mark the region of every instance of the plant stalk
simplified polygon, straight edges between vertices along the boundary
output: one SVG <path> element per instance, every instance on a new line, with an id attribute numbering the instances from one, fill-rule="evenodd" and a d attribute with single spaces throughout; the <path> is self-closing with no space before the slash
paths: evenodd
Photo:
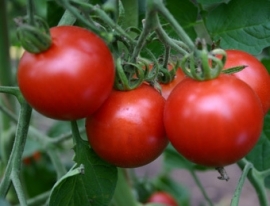
<path id="1" fill-rule="evenodd" d="M 263 176 L 253 167 L 249 172 L 247 175 L 248 179 L 253 186 L 258 196 L 259 202 L 260 202 L 260 206 L 269 206 L 269 205 L 266 192 L 264 185 L 264 176 Z M 238 165 L 243 171 L 245 167 L 247 163 L 248 165 L 249 163 L 245 158 L 237 162 Z"/>

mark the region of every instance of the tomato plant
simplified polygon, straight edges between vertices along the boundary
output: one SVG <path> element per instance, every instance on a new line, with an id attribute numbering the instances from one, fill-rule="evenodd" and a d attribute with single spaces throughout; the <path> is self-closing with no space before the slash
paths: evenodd
<path id="1" fill-rule="evenodd" d="M 92 32 L 80 27 L 72 26 L 59 26 L 50 29 L 52 40 L 52 44 L 48 50 L 42 53 L 34 54 L 27 52 L 24 53 L 19 63 L 18 74 L 18 84 L 23 95 L 32 107 L 45 116 L 62 120 L 71 120 L 83 118 L 90 115 L 105 101 L 112 89 L 114 78 L 114 64 L 111 52 L 102 39 Z"/>
<path id="2" fill-rule="evenodd" d="M 168 138 L 179 153 L 191 161 L 201 165 L 217 167 L 234 163 L 246 155 L 255 145 L 259 139 L 263 123 L 263 114 L 261 105 L 258 98 L 250 87 L 240 80 L 231 76 L 223 75 L 213 80 L 205 81 L 201 82 L 188 78 L 179 83 L 173 91 L 166 102 L 164 114 L 164 122 Z"/>
<path id="3" fill-rule="evenodd" d="M 106 101 L 94 114 L 86 119 L 86 129 L 89 142 L 94 151 L 103 159 L 117 166 L 127 168 L 134 167 L 138 167 L 149 163 L 158 157 L 162 153 L 168 142 L 163 124 L 163 110 L 165 102 L 164 98 L 154 89 L 148 85 L 144 84 L 134 90 L 125 92 L 121 91 L 113 91 L 109 98 Z"/>
<path id="4" fill-rule="evenodd" d="M 264 66 L 257 58 L 246 52 L 239 50 L 226 50 L 227 56 L 227 60 L 224 66 L 224 69 L 226 69 L 240 65 L 247 66 L 242 70 L 233 74 L 235 76 L 248 84 L 256 93 L 260 99 L 261 101 L 264 113 L 266 114 L 270 107 L 270 81 L 268 72 Z"/>
<path id="5" fill-rule="evenodd" d="M 149 198 L 147 202 L 150 203 L 160 203 L 165 206 L 179 206 L 174 198 L 168 193 L 163 191 L 158 191 L 160 192 L 154 192 Z"/>
<path id="6" fill-rule="evenodd" d="M 0 113 L 0 205 L 90 205 L 95 206 L 105 205 L 114 206 L 157 205 L 145 202 L 153 191 L 165 191 L 172 195 L 180 206 L 201 205 L 248 205 L 245 201 L 254 205 L 268 206 L 270 182 L 270 144 L 269 81 L 269 75 L 259 61 L 263 58 L 265 66 L 269 68 L 270 57 L 269 0 L 250 1 L 242 0 L 172 0 L 168 1 L 158 0 L 110 0 L 78 1 L 60 0 L 41 1 L 27 0 L 4 1 L 0 2 Z M 242 65 L 247 66 L 243 71 L 228 75 L 224 69 Z M 40 157 L 32 151 L 42 151 L 42 158 L 31 166 L 23 165 Z M 257 195 L 252 195 L 244 188 L 249 181 Z M 222 184 L 216 178 L 220 173 L 219 179 L 230 180 L 238 184 Z M 177 62 L 178 70 L 174 79 L 171 62 Z M 210 175 L 212 167 L 217 167 L 218 175 Z M 210 187 L 220 192 L 207 194 Z M 55 119 L 72 121 L 57 121 L 42 117 L 42 115 Z M 32 109 L 38 111 L 41 115 L 32 115 Z M 36 180 L 32 181 L 34 175 L 40 175 Z M 227 170 L 224 166 L 234 163 Z M 201 177 L 202 170 L 206 176 Z M 230 195 L 231 203 L 227 202 Z M 35 155 L 25 159 L 30 154 Z"/>

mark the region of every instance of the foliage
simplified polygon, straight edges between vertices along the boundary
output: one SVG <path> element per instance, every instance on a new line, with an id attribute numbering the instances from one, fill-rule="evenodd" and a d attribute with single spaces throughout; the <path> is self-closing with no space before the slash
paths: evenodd
<path id="1" fill-rule="evenodd" d="M 133 169 L 120 169 L 102 160 L 89 146 L 85 133 L 84 120 L 78 120 L 71 123 L 67 122 L 53 121 L 35 113 L 25 100 L 18 89 L 15 74 L 11 69 L 10 59 L 2 52 L 8 50 L 10 46 L 21 47 L 16 37 L 14 18 L 26 15 L 32 12 L 28 5 L 31 0 L 18 0 L 14 1 L 1 1 L 0 6 L 0 38 L 11 45 L 0 44 L 0 82 L 10 82 L 0 86 L 0 92 L 5 93 L 0 99 L 1 130 L 0 141 L 0 205 L 86 205 L 101 206 L 106 205 L 115 206 L 129 205 L 133 206 L 140 205 L 155 191 L 166 191 L 176 198 L 177 202 L 182 206 L 191 206 L 191 191 L 182 184 L 175 181 L 171 174 L 176 170 L 183 170 L 188 171 L 205 198 L 205 203 L 211 205 L 215 204 L 208 196 L 197 175 L 200 172 L 208 172 L 211 168 L 195 164 L 187 160 L 169 144 L 162 155 L 162 167 L 157 176 L 147 179 L 141 179 L 136 176 Z M 156 88 L 160 89 L 157 82 L 158 75 L 168 75 L 169 79 L 176 73 L 166 71 L 169 62 L 178 63 L 179 59 L 187 58 L 186 64 L 193 60 L 192 51 L 202 51 L 214 58 L 212 47 L 226 49 L 237 49 L 245 51 L 257 57 L 266 67 L 270 72 L 270 57 L 269 53 L 270 39 L 269 27 L 270 17 L 268 13 L 270 2 L 266 0 L 251 1 L 239 0 L 163 0 L 132 1 L 128 0 L 93 0 L 89 1 L 43 0 L 36 1 L 34 14 L 42 17 L 50 27 L 63 24 L 80 26 L 91 30 L 104 40 L 112 52 L 115 59 L 116 68 L 117 84 L 126 90 L 132 89 L 143 82 L 147 82 Z M 237 162 L 243 173 L 235 192 L 231 205 L 237 205 L 240 198 L 245 179 L 248 178 L 258 194 L 259 201 L 262 206 L 269 205 L 266 194 L 270 185 L 270 115 L 266 114 L 264 121 L 264 126 L 259 140 L 256 145 L 245 158 Z M 39 128 L 38 124 L 42 125 L 42 121 L 50 122 L 49 128 Z M 26 157 L 31 157 L 30 165 L 22 163 Z M 34 159 L 33 154 L 38 151 L 41 155 L 40 159 Z M 197 41 L 197 37 L 206 40 L 207 46 L 203 47 L 203 41 Z M 149 62 L 153 63 L 152 71 L 147 71 Z M 33 176 L 39 177 L 32 185 Z M 15 104 L 14 97 L 18 100 Z"/>

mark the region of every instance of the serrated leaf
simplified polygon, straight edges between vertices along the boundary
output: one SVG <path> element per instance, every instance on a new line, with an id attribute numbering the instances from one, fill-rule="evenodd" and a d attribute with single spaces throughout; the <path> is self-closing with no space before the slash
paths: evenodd
<path id="1" fill-rule="evenodd" d="M 217 40 L 221 39 L 221 47 L 225 49 L 231 48 L 236 49 L 240 49 L 248 52 L 255 55 L 260 53 L 262 50 L 270 45 L 270 17 L 269 13 L 270 7 L 270 1 L 266 0 L 247 1 L 245 0 L 233 0 L 226 4 L 222 4 L 208 14 L 205 19 L 205 23 L 208 30 L 213 40 Z"/>
<path id="2" fill-rule="evenodd" d="M 76 154 L 76 158 L 77 165 L 68 173 L 63 178 L 58 181 L 51 194 L 50 201 L 50 206 L 60 205 L 71 206 L 83 205 L 96 206 L 104 206 L 108 205 L 111 200 L 112 196 L 114 192 L 117 180 L 117 168 L 101 160 L 87 144 L 87 142 L 77 145 L 79 149 L 77 150 Z M 79 165 L 83 165 L 84 169 L 81 174 L 79 170 Z"/>

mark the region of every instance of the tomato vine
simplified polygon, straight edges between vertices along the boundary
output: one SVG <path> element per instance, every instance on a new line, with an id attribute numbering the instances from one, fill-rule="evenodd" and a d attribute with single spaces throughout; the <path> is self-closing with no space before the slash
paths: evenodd
<path id="1" fill-rule="evenodd" d="M 190 205 L 191 195 L 182 196 L 186 191 L 170 177 L 172 169 L 180 168 L 188 170 L 208 205 L 214 205 L 196 173 L 201 170 L 210 170 L 213 166 L 220 174 L 219 179 L 229 181 L 229 176 L 223 167 L 236 163 L 243 172 L 231 201 L 232 206 L 238 206 L 245 180 L 248 179 L 257 192 L 260 205 L 268 206 L 267 191 L 270 166 L 265 160 L 269 157 L 261 157 L 261 169 L 253 159 L 255 150 L 262 152 L 269 145 L 268 116 L 270 97 L 270 80 L 268 72 L 258 59 L 254 57 L 258 66 L 249 61 L 237 61 L 233 59 L 232 51 L 241 53 L 243 39 L 235 37 L 239 44 L 230 41 L 223 35 L 238 26 L 223 25 L 228 31 L 216 31 L 212 28 L 218 28 L 214 21 L 222 11 L 227 11 L 234 6 L 239 9 L 235 0 L 226 3 L 215 1 L 214 8 L 203 0 L 178 2 L 177 12 L 169 1 L 155 0 L 140 1 L 116 0 L 98 1 L 76 0 L 56 0 L 45 3 L 58 9 L 60 15 L 52 23 L 36 15 L 37 11 L 33 0 L 27 0 L 27 17 L 16 18 L 18 39 L 26 51 L 21 59 L 18 67 L 16 84 L 12 82 L 11 63 L 7 55 L 9 47 L 6 43 L 8 38 L 7 23 L 6 1 L 0 2 L 0 40 L 0 62 L 4 69 L 0 68 L 0 92 L 6 96 L 1 98 L 0 110 L 3 115 L 1 129 L 11 131 L 8 136 L 10 145 L 14 136 L 15 138 L 11 153 L 2 144 L 0 154 L 1 167 L 0 201 L 7 201 L 13 184 L 18 201 L 14 204 L 25 205 L 43 204 L 48 205 L 72 205 L 72 202 L 85 204 L 117 206 L 132 205 L 136 206 L 143 205 L 148 197 L 156 191 L 166 191 L 176 198 L 177 204 Z M 28 189 L 21 177 L 26 170 L 21 163 L 29 140 L 38 145 L 38 150 L 43 150 L 45 164 L 55 175 L 51 187 L 29 198 L 27 193 Z M 148 164 L 162 154 L 164 166 L 155 180 L 151 180 L 152 187 L 147 187 L 146 181 L 135 189 L 138 178 L 129 167 L 136 167 Z M 32 108 L 44 116 L 58 120 L 69 120 L 71 124 L 65 125 L 64 132 L 55 136 L 35 128 L 36 116 L 32 115 Z M 267 56 L 270 44 L 267 39 L 267 31 L 261 31 L 265 36 L 249 40 L 256 49 L 250 48 L 250 54 L 262 50 L 261 56 Z M 245 72 L 255 72 L 254 67 L 261 67 L 261 85 L 244 77 Z M 182 11 L 180 5 L 192 8 L 189 15 L 195 14 L 193 21 L 178 19 L 176 13 Z M 74 149 L 74 159 L 64 160 L 62 152 L 69 150 Z M 15 96 L 19 103 L 18 111 L 9 96 Z M 266 0 L 251 3 L 257 8 L 261 8 Z M 260 25 L 265 28 L 264 22 L 248 22 L 247 25 Z M 83 195 L 73 194 L 65 188 L 80 191 Z M 247 6 L 243 0 L 237 0 L 241 8 Z M 56 48 L 52 59 L 46 56 Z M 264 17 L 265 13 L 263 8 L 261 14 L 255 14 Z M 245 15 L 238 12 L 239 20 Z M 259 41 L 265 38 L 264 47 Z M 228 47 L 224 42 L 224 38 L 230 43 Z M 253 59 L 252 55 L 248 54 L 247 60 Z M 5 142 L 4 138 L 0 137 L 0 144 Z M 65 77 L 76 77 L 72 85 L 72 79 Z M 99 102 L 89 111 L 95 101 Z M 36 101 L 46 108 L 40 108 Z M 71 197 L 72 201 L 66 200 L 67 196 Z M 94 91 L 93 86 L 101 88 Z M 90 34 L 95 40 L 88 39 Z M 102 42 L 98 45 L 93 45 L 98 41 Z M 267 145 L 259 148 L 261 143 Z"/>

